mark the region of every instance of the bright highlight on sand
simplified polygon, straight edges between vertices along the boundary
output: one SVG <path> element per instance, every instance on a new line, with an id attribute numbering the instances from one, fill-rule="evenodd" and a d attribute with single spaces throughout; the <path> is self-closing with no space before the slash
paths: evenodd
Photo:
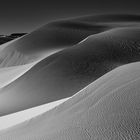
<path id="1" fill-rule="evenodd" d="M 97 15 L 78 17 L 50 22 L 36 30 L 18 39 L 2 45 L 0 48 L 0 140 L 74 140 L 90 140 L 94 139 L 103 140 L 121 140 L 128 139 L 135 140 L 140 139 L 140 53 L 140 15 L 112 15 Z"/>
<path id="2" fill-rule="evenodd" d="M 0 130 L 2 130 L 13 126 L 28 120 L 41 114 L 59 105 L 69 99 L 70 98 L 65 98 L 63 99 L 49 103 L 44 105 L 40 105 L 40 106 L 29 109 L 15 113 L 8 115 L 0 117 Z"/>

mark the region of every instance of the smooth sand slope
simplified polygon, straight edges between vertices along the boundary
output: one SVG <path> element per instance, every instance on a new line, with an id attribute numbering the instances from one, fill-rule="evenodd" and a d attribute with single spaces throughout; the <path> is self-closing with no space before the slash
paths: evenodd
<path id="1" fill-rule="evenodd" d="M 118 27 L 135 26 L 139 26 L 140 17 L 137 15 L 97 15 L 99 16 L 93 15 L 95 16 L 88 16 L 84 17 L 67 19 L 63 20 L 55 21 L 48 23 L 42 27 L 20 38 L 2 45 L 0 51 L 0 67 L 5 67 L 21 65 L 29 63 L 38 60 L 42 59 L 42 57 L 46 56 L 46 52 L 56 50 L 58 51 L 61 49 L 67 48 L 72 46 L 76 44 L 90 35 L 96 34 L 107 30 L 110 29 Z"/>
<path id="2" fill-rule="evenodd" d="M 0 117 L 0 131 L 2 130 L 6 130 L 6 129 L 14 126 L 21 123 L 29 120 L 30 119 L 34 118 L 39 115 L 40 115 L 49 110 L 50 110 L 55 107 L 59 105 L 69 99 L 70 98 L 65 98 L 63 99 L 49 103 L 45 104 L 32 108 L 25 110 L 10 114 Z"/>
<path id="3" fill-rule="evenodd" d="M 28 64 L 20 66 L 16 66 L 5 68 L 1 68 L 0 71 L 0 88 L 2 88 L 9 84 L 17 79 L 22 75 L 25 73 L 35 65 L 37 63 L 31 63 L 29 64 Z"/>
<path id="4" fill-rule="evenodd" d="M 60 50 L 61 49 L 67 48 L 79 42 L 83 39 L 92 34 L 98 33 L 103 31 L 108 28 L 107 26 L 97 25 L 85 23 L 81 23 L 80 21 L 67 20 L 61 21 L 56 21 L 49 23 L 38 29 L 20 38 L 2 45 L 1 44 L 0 55 L 0 67 L 6 67 L 13 66 L 22 65 L 39 60 L 46 56 L 46 54 L 55 50 L 55 52 Z"/>
<path id="5" fill-rule="evenodd" d="M 113 29 L 94 35 L 90 36 L 82 42 L 77 44 L 70 48 L 62 51 L 44 59 L 34 66 L 28 71 L 23 75 L 8 85 L 4 87 L 0 90 L 1 95 L 0 96 L 0 116 L 4 115 L 25 109 L 46 103 L 58 100 L 72 96 L 74 94 L 95 80 L 111 70 L 117 67 L 128 63 L 135 62 L 140 60 L 140 42 L 139 38 L 140 34 L 140 27 L 120 27 L 122 28 Z"/>
<path id="6" fill-rule="evenodd" d="M 10 129 L 1 132 L 0 139 L 5 140 L 67 140 L 91 140 L 95 139 L 106 140 L 113 139 L 122 140 L 126 139 L 131 140 L 138 140 L 140 136 L 139 133 L 139 129 L 140 121 L 139 123 L 140 116 L 139 112 L 140 104 L 139 105 L 140 97 L 140 85 L 140 62 L 128 64 L 115 69 L 112 71 L 106 74 L 79 92 L 70 99 L 64 103 L 63 103 L 54 109 L 45 113 L 42 115 Z"/>
<path id="7" fill-rule="evenodd" d="M 2 140 L 7 137 L 15 140 L 20 138 L 31 139 L 73 139 L 117 139 L 125 138 L 130 139 L 134 139 L 138 135 L 136 129 L 132 126 L 138 125 L 133 118 L 138 116 L 135 108 L 133 108 L 134 102 L 137 107 L 138 105 L 138 93 L 139 89 L 138 85 L 139 81 L 138 79 L 135 86 L 134 80 L 139 77 L 140 43 L 140 16 L 136 15 L 100 15 L 96 16 L 89 16 L 55 21 L 51 22 L 29 34 L 0 46 L 0 80 L 1 84 L 0 89 L 0 116 L 6 115 L 12 113 L 65 98 L 75 96 L 63 104 L 32 121 L 27 122 L 15 129 L 14 128 L 3 134 L 1 132 L 0 135 Z M 124 66 L 123 65 L 134 62 L 138 62 L 137 63 Z M 126 97 L 132 97 L 133 101 Z M 127 118 L 125 123 L 124 117 Z M 85 86 L 86 88 L 82 90 Z M 76 93 L 81 90 L 81 92 Z M 131 113 L 133 114 L 131 118 Z M 126 127 L 130 125 L 131 127 Z"/>

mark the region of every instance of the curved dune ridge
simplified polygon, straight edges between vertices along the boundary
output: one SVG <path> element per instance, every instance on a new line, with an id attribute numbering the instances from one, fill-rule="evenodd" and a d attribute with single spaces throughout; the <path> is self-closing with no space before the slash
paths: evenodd
<path id="1" fill-rule="evenodd" d="M 38 63 L 34 66 L 28 71 L 13 82 L 4 87 L 0 91 L 1 95 L 0 102 L 0 111 L 1 109 L 0 115 L 4 115 L 32 107 L 64 98 L 70 97 L 71 96 L 92 82 L 111 70 L 121 65 L 133 62 L 140 61 L 140 48 L 139 50 L 140 43 L 139 39 L 140 31 L 140 27 L 126 27 L 124 28 L 110 29 L 110 30 L 94 35 L 89 36 L 86 40 L 71 47 L 67 49 L 62 50 L 59 52 L 47 57 Z"/>
<path id="2" fill-rule="evenodd" d="M 79 140 L 83 139 L 87 140 L 94 139 L 101 139 L 105 140 L 112 139 L 139 139 L 139 106 L 139 102 L 140 98 L 139 94 L 140 72 L 140 62 L 136 62 L 138 63 L 128 64 L 120 67 L 106 74 L 79 92 L 67 101 L 55 108 L 33 119 L 21 124 L 14 127 L 1 132 L 0 138 L 4 140 L 5 139 L 15 139 L 13 140 L 21 139 L 19 140 L 28 139 L 34 140 L 36 139 L 41 140 L 45 139 L 52 140 L 58 140 L 73 139 L 71 140 L 79 139 Z"/>
<path id="3" fill-rule="evenodd" d="M 42 27 L 18 39 L 15 40 L 17 41 L 12 41 L 5 44 L 1 45 L 0 54 L 0 67 L 4 67 L 20 65 L 26 64 L 42 58 L 42 55 L 45 56 L 46 52 L 51 50 L 62 49 L 67 48 L 76 44 L 90 35 L 96 34 L 107 30 L 113 28 L 122 27 L 129 26 L 127 27 L 134 26 L 139 26 L 140 17 L 137 15 L 100 15 L 96 16 L 89 16 L 77 18 L 68 19 L 57 21 L 55 21 L 48 23 Z"/>
<path id="4" fill-rule="evenodd" d="M 5 140 L 12 139 L 16 140 L 29 139 L 33 140 L 54 139 L 66 140 L 64 139 L 78 140 L 101 139 L 105 140 L 112 139 L 139 139 L 139 96 L 140 54 L 140 15 L 95 15 L 93 16 L 89 16 L 73 18 L 50 22 L 36 30 L 20 38 L 4 44 L 0 46 L 0 116 L 6 115 L 41 105 L 46 104 L 71 97 L 71 98 L 51 110 L 46 112 L 41 115 L 7 130 L 0 132 L 0 139 Z"/>
<path id="5" fill-rule="evenodd" d="M 14 113 L 4 116 L 0 117 L 0 130 L 6 130 L 8 127 L 8 129 L 18 124 L 29 120 L 30 119 L 31 119 L 49 110 L 50 110 L 55 107 L 64 102 L 68 100 L 70 98 L 66 98 L 56 101 L 46 104 L 41 105 L 36 107 L 21 111 Z"/>

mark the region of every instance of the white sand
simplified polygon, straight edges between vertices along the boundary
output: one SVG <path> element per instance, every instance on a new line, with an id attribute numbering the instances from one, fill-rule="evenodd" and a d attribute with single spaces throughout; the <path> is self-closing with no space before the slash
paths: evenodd
<path id="1" fill-rule="evenodd" d="M 33 63 L 20 66 L 17 66 L 5 68 L 1 68 L 0 71 L 0 88 L 1 88 L 9 84 L 21 76 L 25 73 L 37 63 L 35 62 Z"/>
<path id="2" fill-rule="evenodd" d="M 45 112 L 48 111 L 53 108 L 64 102 L 70 98 L 66 98 L 61 100 L 56 101 L 46 104 L 42 105 L 32 108 L 18 112 L 8 115 L 0 117 L 0 130 L 5 130 L 3 129 L 9 128 L 13 126 L 28 120 L 33 118 L 39 115 L 40 115 Z"/>
<path id="3" fill-rule="evenodd" d="M 74 140 L 78 140 L 85 139 L 83 140 L 98 139 L 106 140 L 111 139 L 117 139 L 121 140 L 126 139 L 136 139 L 140 136 L 138 134 L 139 130 L 137 126 L 140 124 L 139 119 L 139 110 L 140 106 L 139 102 L 140 98 L 140 85 L 140 63 L 138 62 L 122 66 L 106 74 L 85 88 L 67 101 L 61 104 L 57 107 L 34 119 L 33 119 L 27 123 L 23 123 L 5 131 L 1 132 L 1 140 L 8 140 L 12 139 L 17 140 L 28 140 L 26 139 L 35 140 L 64 140 L 69 139 Z"/>
<path id="4" fill-rule="evenodd" d="M 33 32 L 13 41 L 7 43 L 0 46 L 0 115 L 3 115 L 15 112 L 16 113 L 0 117 L 0 140 L 115 140 L 140 140 L 140 135 L 139 131 L 140 125 L 140 62 L 135 62 L 140 60 L 140 39 L 139 41 L 140 31 L 139 18 L 134 16 L 116 16 L 116 18 L 109 16 L 90 17 L 75 19 L 68 21 L 67 20 L 50 23 Z M 65 50 L 57 54 L 49 58 L 47 57 L 60 51 Z M 30 108 L 38 105 L 42 105 L 34 108 Z M 116 22 L 112 21 L 113 18 Z M 134 22 L 135 19 L 137 23 Z M 71 47 L 71 49 L 66 49 Z"/>

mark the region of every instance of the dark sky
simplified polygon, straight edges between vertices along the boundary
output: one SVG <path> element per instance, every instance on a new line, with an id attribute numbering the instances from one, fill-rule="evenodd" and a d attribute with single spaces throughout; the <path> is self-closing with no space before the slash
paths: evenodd
<path id="1" fill-rule="evenodd" d="M 140 12 L 140 7 L 139 3 L 135 2 L 135 0 L 130 1 L 118 0 L 80 0 L 82 1 L 76 0 L 67 0 L 63 1 L 57 0 L 56 1 L 52 0 L 6 0 L 0 0 L 0 34 L 9 34 L 15 32 L 30 32 L 35 29 L 51 20 L 62 18 L 66 18 L 76 16 L 77 16 L 100 13 L 135 13 L 139 14 Z"/>

